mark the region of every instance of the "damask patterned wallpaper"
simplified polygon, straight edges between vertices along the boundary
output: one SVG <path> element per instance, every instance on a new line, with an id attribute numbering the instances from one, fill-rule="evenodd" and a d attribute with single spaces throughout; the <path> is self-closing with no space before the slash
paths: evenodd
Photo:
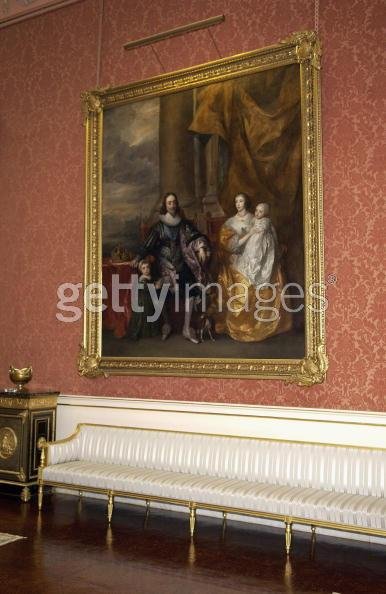
<path id="1" fill-rule="evenodd" d="M 61 389 L 62 393 L 145 397 L 170 399 L 386 411 L 383 359 L 382 322 L 385 317 L 381 249 L 384 232 L 383 205 L 385 128 L 380 109 L 385 81 L 381 73 L 384 12 L 384 0 L 320 0 L 319 29 L 324 49 L 322 76 L 326 261 L 326 277 L 333 283 L 328 285 L 327 343 L 330 366 L 326 383 L 307 389 L 267 381 L 145 377 L 130 377 L 90 380 L 78 377 L 75 364 L 82 331 L 82 321 L 66 325 L 56 319 L 57 287 L 61 282 L 82 282 L 83 266 L 84 179 L 84 131 L 81 124 L 79 93 L 96 85 L 99 1 L 87 0 L 3 29 L 0 36 L 0 191 L 1 195 L 0 248 L 2 267 L 0 354 L 0 385 L 8 385 L 7 372 L 10 362 L 18 366 L 33 363 L 36 385 Z M 122 84 L 161 73 L 173 70 L 275 43 L 294 31 L 314 28 L 314 3 L 308 0 L 247 0 L 237 3 L 230 0 L 159 0 L 104 0 L 103 36 L 100 86 Z M 125 53 L 121 46 L 128 40 L 222 13 L 226 15 L 225 24 L 211 29 L 215 44 L 204 30 L 157 44 L 158 60 L 149 46 Z"/>
<path id="2" fill-rule="evenodd" d="M 0 28 L 26 19 L 51 10 L 55 10 L 68 4 L 82 0 L 0 0 Z"/>

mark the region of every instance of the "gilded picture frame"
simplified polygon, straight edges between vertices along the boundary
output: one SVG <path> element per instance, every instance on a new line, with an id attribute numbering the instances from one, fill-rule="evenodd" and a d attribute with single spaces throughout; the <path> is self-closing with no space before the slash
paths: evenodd
<path id="1" fill-rule="evenodd" d="M 320 44 L 315 32 L 307 31 L 294 34 L 276 45 L 120 87 L 94 90 L 82 94 L 85 119 L 86 143 L 85 288 L 92 288 L 85 300 L 83 340 L 78 360 L 79 373 L 87 377 L 116 374 L 271 379 L 307 386 L 324 382 L 328 365 L 325 337 L 325 295 L 323 263 L 322 162 L 320 107 Z M 198 262 L 208 269 L 214 282 L 224 279 L 220 269 L 246 272 L 240 262 L 241 252 L 231 255 L 220 247 L 220 236 L 229 237 L 230 222 L 249 209 L 234 213 L 234 196 L 241 194 L 252 199 L 253 207 L 260 203 L 261 215 L 270 229 L 271 247 L 276 269 L 283 272 L 279 293 L 300 281 L 300 291 L 287 297 L 297 300 L 298 308 L 289 308 L 287 328 L 266 334 L 255 322 L 259 315 L 248 313 L 242 322 L 235 318 L 221 318 L 211 292 L 211 315 L 202 316 L 213 331 L 212 340 L 193 340 L 186 328 L 186 312 L 183 332 L 130 341 L 128 326 L 118 332 L 112 317 L 106 318 L 106 275 L 111 289 L 111 270 L 122 272 L 126 266 L 138 267 L 146 238 L 158 219 L 162 194 L 183 196 L 182 211 L 194 216 L 194 226 L 209 244 L 205 260 Z M 262 242 L 257 215 L 247 211 L 251 226 L 242 229 L 236 240 L 248 235 L 243 248 L 254 256 L 260 271 Z M 149 266 L 159 263 L 159 247 L 153 245 Z M 233 135 L 231 140 L 219 127 L 237 121 L 227 127 Z M 120 316 L 133 316 L 119 301 Z M 197 325 L 193 336 L 200 336 Z"/>

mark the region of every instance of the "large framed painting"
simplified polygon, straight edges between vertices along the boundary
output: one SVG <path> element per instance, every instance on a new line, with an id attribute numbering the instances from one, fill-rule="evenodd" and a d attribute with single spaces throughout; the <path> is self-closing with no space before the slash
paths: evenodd
<path id="1" fill-rule="evenodd" d="M 320 108 L 320 45 L 314 32 L 300 32 L 273 46 L 117 88 L 97 89 L 83 94 L 86 126 L 86 236 L 84 338 L 78 362 L 80 374 L 92 377 L 101 374 L 142 374 L 282 379 L 304 385 L 323 382 L 327 368 L 324 322 L 326 303 L 323 281 L 323 244 Z"/>

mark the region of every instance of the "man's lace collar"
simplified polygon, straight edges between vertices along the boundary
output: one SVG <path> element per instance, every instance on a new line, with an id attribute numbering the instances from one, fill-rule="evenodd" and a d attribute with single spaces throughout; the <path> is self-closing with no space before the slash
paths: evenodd
<path id="1" fill-rule="evenodd" d="M 167 213 L 163 215 L 162 213 L 160 216 L 160 221 L 170 226 L 176 226 L 181 222 L 181 218 L 180 215 L 173 216 L 169 213 L 167 211 Z"/>

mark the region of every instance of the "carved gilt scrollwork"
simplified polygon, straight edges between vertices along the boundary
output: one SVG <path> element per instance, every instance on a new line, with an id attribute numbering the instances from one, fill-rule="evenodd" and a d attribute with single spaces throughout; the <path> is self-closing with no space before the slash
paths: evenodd
<path id="1" fill-rule="evenodd" d="M 317 350 L 317 354 L 313 357 L 308 357 L 303 360 L 301 364 L 300 373 L 291 378 L 287 383 L 295 383 L 301 386 L 311 386 L 315 384 L 319 384 L 324 382 L 328 368 L 328 359 L 325 353 L 325 344 L 320 344 Z"/>
<path id="2" fill-rule="evenodd" d="M 17 436 L 14 430 L 10 427 L 2 427 L 0 430 L 0 459 L 7 459 L 13 456 L 17 448 L 18 442 Z"/>
<path id="3" fill-rule="evenodd" d="M 88 355 L 83 345 L 80 345 L 80 352 L 78 358 L 78 373 L 82 376 L 93 378 L 105 374 L 99 368 L 101 356 L 94 354 Z"/>
<path id="4" fill-rule="evenodd" d="M 281 43 L 296 43 L 296 53 L 299 64 L 309 61 L 314 68 L 320 70 L 321 66 L 321 57 L 322 53 L 320 41 L 318 39 L 315 31 L 306 31 L 298 33 L 294 33 L 290 36 L 282 41 Z"/>
<path id="5" fill-rule="evenodd" d="M 322 50 L 320 40 L 316 39 L 313 46 L 313 49 L 311 61 L 312 66 L 318 70 L 322 69 L 321 68 L 321 62 Z"/>
<path id="6" fill-rule="evenodd" d="M 91 114 L 98 114 L 102 112 L 103 107 L 101 97 L 97 94 L 93 92 L 85 92 L 81 93 L 82 111 L 84 119 L 84 124 L 87 120 Z"/>
<path id="7" fill-rule="evenodd" d="M 105 87 L 99 87 L 93 91 L 89 91 L 81 93 L 82 110 L 84 117 L 85 122 L 91 114 L 98 114 L 102 112 L 104 105 L 104 99 L 102 96 L 110 89 L 110 85 Z"/>

